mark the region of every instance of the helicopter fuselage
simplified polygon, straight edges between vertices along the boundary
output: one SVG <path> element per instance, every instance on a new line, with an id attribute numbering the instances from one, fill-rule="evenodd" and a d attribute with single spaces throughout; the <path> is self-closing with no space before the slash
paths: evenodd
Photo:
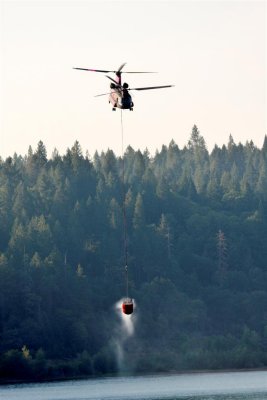
<path id="1" fill-rule="evenodd" d="M 116 110 L 116 108 L 124 109 L 128 109 L 132 111 L 134 105 L 132 101 L 132 98 L 127 89 L 122 89 L 119 87 L 113 87 L 111 90 L 109 97 L 109 103 L 111 103 L 113 107 L 113 110 Z"/>

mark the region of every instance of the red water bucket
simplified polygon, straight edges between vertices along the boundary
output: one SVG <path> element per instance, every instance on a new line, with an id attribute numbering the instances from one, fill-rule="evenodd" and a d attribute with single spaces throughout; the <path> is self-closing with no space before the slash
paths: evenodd
<path id="1" fill-rule="evenodd" d="M 122 309 L 123 313 L 129 315 L 133 313 L 133 301 L 130 299 L 126 299 L 122 304 Z"/>

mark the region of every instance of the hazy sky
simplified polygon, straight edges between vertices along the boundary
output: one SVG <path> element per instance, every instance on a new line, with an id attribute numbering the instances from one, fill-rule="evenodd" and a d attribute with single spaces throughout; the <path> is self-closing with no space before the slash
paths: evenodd
<path id="1" fill-rule="evenodd" d="M 229 133 L 233 135 L 235 142 L 251 140 L 261 148 L 266 131 L 266 1 L 63 1 L 1 1 L 1 117 L 0 156 L 5 157 L 15 152 L 24 155 L 31 144 L 34 150 L 39 140 L 44 142 L 50 155 L 55 146 L 62 155 L 78 139 L 84 151 L 88 150 L 92 156 L 96 150 L 112 149 L 119 155 L 121 151 L 120 109 L 113 113 L 106 97 L 93 98 L 95 94 L 108 93 L 110 81 L 101 74 L 73 70 L 72 67 L 115 69 L 127 61 L 126 70 L 159 71 L 150 75 L 126 75 L 122 76 L 132 87 L 174 84 L 174 88 L 155 91 L 135 92 L 133 100 L 135 104 L 134 112 L 123 110 L 125 144 L 142 150 L 147 147 L 152 154 L 173 139 L 181 147 L 187 144 L 193 124 L 197 125 L 211 151 L 215 143 L 221 145 L 228 142 Z"/>

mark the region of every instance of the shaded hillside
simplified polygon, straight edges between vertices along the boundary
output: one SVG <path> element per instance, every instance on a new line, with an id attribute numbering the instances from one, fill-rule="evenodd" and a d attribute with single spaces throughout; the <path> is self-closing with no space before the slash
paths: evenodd
<path id="1" fill-rule="evenodd" d="M 138 303 L 135 334 L 125 345 L 125 364 L 130 371 L 215 368 L 241 368 L 267 366 L 267 137 L 261 149 L 256 148 L 253 143 L 235 144 L 231 135 L 227 145 L 220 148 L 216 146 L 209 155 L 203 138 L 195 125 L 187 146 L 181 150 L 173 141 L 151 157 L 148 152 L 135 151 L 129 146 L 125 153 L 125 183 L 129 254 L 130 291 Z M 48 378 L 117 371 L 118 365 L 112 344 L 116 320 L 113 304 L 125 295 L 122 213 L 122 159 L 109 150 L 100 154 L 96 153 L 93 159 L 83 155 L 78 142 L 61 157 L 56 150 L 48 160 L 44 144 L 40 141 L 35 152 L 30 146 L 27 157 L 15 156 L 0 161 L 0 372 L 2 378 Z"/>

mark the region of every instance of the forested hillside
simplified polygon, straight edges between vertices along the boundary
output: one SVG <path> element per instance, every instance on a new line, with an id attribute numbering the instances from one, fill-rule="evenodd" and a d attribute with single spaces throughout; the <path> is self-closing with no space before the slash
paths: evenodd
<path id="1" fill-rule="evenodd" d="M 40 141 L 36 150 L 29 149 L 26 157 L 16 155 L 0 161 L 0 373 L 1 379 L 16 378 L 59 378 L 68 376 L 117 372 L 119 367 L 112 343 L 117 321 L 114 304 L 125 295 L 122 206 L 124 189 L 127 219 L 129 260 L 130 293 L 137 303 L 134 335 L 126 342 L 124 367 L 132 372 L 192 369 L 246 368 L 267 366 L 267 136 L 260 150 L 252 142 L 237 145 L 231 136 L 227 145 L 220 148 L 215 146 L 211 153 L 207 151 L 204 139 L 194 125 L 188 145 L 181 150 L 173 141 L 152 156 L 147 152 L 135 151 L 129 146 L 124 154 L 125 172 L 125 188 L 122 179 L 122 158 L 115 156 L 112 150 L 90 157 L 83 154 L 78 141 L 62 156 L 55 150 L 49 160 L 44 143 Z"/>

